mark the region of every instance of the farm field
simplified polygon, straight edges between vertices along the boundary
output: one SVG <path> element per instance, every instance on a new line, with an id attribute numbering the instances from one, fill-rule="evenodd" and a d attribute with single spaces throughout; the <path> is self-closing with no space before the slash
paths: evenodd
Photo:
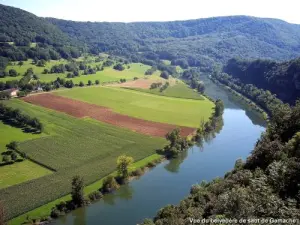
<path id="1" fill-rule="evenodd" d="M 0 190 L 0 199 L 4 199 L 4 203 L 8 209 L 9 217 L 12 218 L 54 200 L 67 194 L 70 190 L 70 185 L 71 179 L 75 174 L 84 177 L 85 183 L 89 184 L 96 181 L 115 170 L 116 166 L 116 158 L 123 153 L 132 156 L 136 161 L 146 157 L 155 153 L 155 150 L 164 146 L 166 142 L 163 138 L 155 138 L 143 135 L 90 119 L 77 119 L 68 115 L 43 108 L 38 106 L 32 105 L 20 100 L 14 99 L 4 103 L 14 108 L 18 108 L 25 113 L 39 118 L 44 125 L 47 136 L 23 142 L 20 143 L 20 149 L 36 160 L 58 171 L 51 174 Z"/>
<path id="2" fill-rule="evenodd" d="M 8 225 L 16 225 L 23 224 L 25 220 L 26 221 L 28 217 L 31 218 L 39 218 L 48 217 L 51 210 L 56 204 L 58 204 L 63 201 L 67 201 L 71 199 L 71 195 L 69 194 L 60 198 L 48 203 L 28 212 L 17 217 L 13 219 L 8 222 Z M 129 170 L 132 171 L 138 168 L 145 166 L 150 162 L 157 159 L 161 158 L 161 155 L 155 154 L 154 154 L 133 163 Z M 84 188 L 84 193 L 86 196 L 91 193 L 98 190 L 102 185 L 103 183 L 103 178 L 89 185 Z M 112 173 L 107 175 L 116 175 L 116 171 Z"/>
<path id="3" fill-rule="evenodd" d="M 26 161 L 0 167 L 0 189 L 3 188 L 20 183 L 33 179 L 34 179 L 48 174 L 52 172 L 50 171 L 27 160 Z M 12 127 L 12 126 L 4 124 L 0 120 L 0 153 L 6 151 L 6 145 L 12 141 L 24 141 L 39 138 L 46 135 L 40 134 L 24 133 L 21 129 Z M 1 159 L 2 161 L 2 156 Z"/>
<path id="4" fill-rule="evenodd" d="M 28 160 L 24 160 L 26 161 L 15 163 L 11 165 L 4 166 L 0 168 L 0 189 L 9 187 L 10 186 L 18 184 L 34 179 L 51 174 L 53 172 L 32 162 Z"/>
<path id="5" fill-rule="evenodd" d="M 138 91 L 114 87 L 91 87 L 89 88 L 82 88 L 55 92 L 55 94 L 62 96 L 79 100 L 109 108 L 118 113 L 141 119 L 163 123 L 166 123 L 180 126 L 193 127 L 198 128 L 201 119 L 208 120 L 213 111 L 214 103 L 205 98 L 203 100 L 185 99 L 162 96 L 155 95 Z"/>
<path id="6" fill-rule="evenodd" d="M 72 116 L 80 118 L 89 117 L 105 123 L 111 124 L 120 127 L 132 130 L 132 131 L 152 136 L 163 137 L 169 132 L 176 128 L 177 126 L 170 124 L 160 123 L 136 118 L 114 112 L 111 109 L 81 101 L 76 100 L 56 95 L 50 94 L 39 94 L 37 95 L 33 95 L 23 98 L 24 101 L 47 108 L 62 112 Z M 194 132 L 195 128 L 185 127 L 180 126 L 182 136 L 187 136 Z"/>
<path id="7" fill-rule="evenodd" d="M 122 71 L 118 71 L 110 67 L 105 67 L 103 71 L 97 71 L 96 74 L 84 75 L 82 69 L 80 72 L 80 76 L 72 78 L 67 78 L 67 73 L 69 72 L 61 73 L 43 74 L 44 69 L 50 70 L 52 66 L 61 64 L 65 64 L 70 63 L 64 59 L 47 61 L 46 65 L 44 67 L 40 67 L 33 64 L 31 59 L 23 62 L 24 64 L 21 66 L 17 65 L 18 62 L 14 62 L 13 65 L 9 65 L 5 68 L 7 73 L 10 69 L 15 69 L 19 75 L 15 77 L 8 76 L 4 78 L 0 78 L 0 82 L 5 82 L 11 80 L 20 80 L 23 76 L 27 69 L 32 68 L 34 72 L 38 77 L 41 82 L 50 82 L 55 80 L 59 77 L 68 80 L 73 80 L 74 84 L 79 84 L 81 80 L 86 85 L 90 79 L 94 84 L 97 79 L 101 82 L 114 82 L 124 79 L 131 80 L 135 77 L 142 78 L 140 77 L 145 77 L 144 72 L 151 67 L 140 63 L 132 63 L 127 65 L 131 68 L 127 68 L 126 64 L 126 69 Z M 91 66 L 94 67 L 98 66 L 102 66 L 102 62 L 95 62 L 95 57 L 89 57 L 85 58 L 81 57 L 75 60 L 77 62 L 81 61 L 85 61 L 87 66 Z M 159 75 L 158 70 L 152 75 Z"/>
<path id="8" fill-rule="evenodd" d="M 179 98 L 189 99 L 204 100 L 204 97 L 192 89 L 187 86 L 186 84 L 181 83 L 170 86 L 168 88 L 161 92 L 160 89 L 160 88 L 151 89 L 139 88 L 128 88 L 130 89 L 147 93 L 164 96 Z"/>

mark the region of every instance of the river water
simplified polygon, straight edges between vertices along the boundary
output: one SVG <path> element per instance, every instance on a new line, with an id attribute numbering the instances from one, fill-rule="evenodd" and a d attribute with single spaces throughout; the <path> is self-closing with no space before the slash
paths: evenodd
<path id="1" fill-rule="evenodd" d="M 217 177 L 223 177 L 225 173 L 233 168 L 235 161 L 239 158 L 245 159 L 249 155 L 261 133 L 265 130 L 265 123 L 260 117 L 248 109 L 236 99 L 228 93 L 208 80 L 205 80 L 206 88 L 206 93 L 213 98 L 219 98 L 224 101 L 225 107 L 223 118 L 224 123 L 222 128 L 215 136 L 209 140 L 205 141 L 201 147 L 195 146 L 190 149 L 175 159 L 161 163 L 138 179 L 131 182 L 127 185 L 122 186 L 119 190 L 112 194 L 107 195 L 101 200 L 86 207 L 78 209 L 52 222 L 52 224 L 61 225 L 134 225 L 143 221 L 144 218 L 150 218 L 154 217 L 159 209 L 169 204 L 177 204 L 189 194 L 191 186 L 204 180 L 209 181 Z"/>

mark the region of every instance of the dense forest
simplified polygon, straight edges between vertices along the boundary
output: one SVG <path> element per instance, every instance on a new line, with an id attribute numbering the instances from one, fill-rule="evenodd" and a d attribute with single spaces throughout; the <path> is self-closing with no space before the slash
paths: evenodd
<path id="1" fill-rule="evenodd" d="M 173 64 L 195 66 L 200 66 L 204 69 L 210 69 L 212 62 L 225 62 L 234 56 L 240 56 L 246 58 L 260 58 L 287 59 L 297 56 L 300 48 L 300 26 L 289 24 L 279 20 L 269 19 L 264 19 L 242 16 L 235 17 L 224 17 L 184 21 L 166 22 L 113 23 L 74 22 L 55 19 L 48 19 L 71 37 L 86 43 L 90 46 L 92 46 L 94 51 L 111 51 L 117 54 L 128 55 L 132 57 L 136 56 L 136 52 L 142 52 L 141 56 L 150 60 L 165 59 L 172 60 Z"/>
<path id="2" fill-rule="evenodd" d="M 233 59 L 229 60 L 223 70 L 237 80 L 245 84 L 252 84 L 259 88 L 270 91 L 283 101 L 293 104 L 299 98 L 300 94 L 300 58 L 298 58 L 293 60 L 284 62 L 277 62 L 269 60 L 259 60 L 251 61 L 247 60 Z"/>
<path id="3" fill-rule="evenodd" d="M 292 107 L 282 104 L 277 107 L 272 113 L 272 118 L 266 132 L 261 137 L 257 143 L 252 153 L 245 162 L 237 159 L 234 169 L 226 174 L 224 178 L 217 178 L 210 182 L 202 182 L 193 186 L 190 191 L 190 195 L 176 206 L 172 205 L 168 205 L 159 211 L 153 221 L 151 220 L 145 220 L 143 225 L 177 225 L 192 224 L 191 218 L 202 220 L 203 218 L 209 220 L 218 219 L 224 222 L 211 222 L 205 224 L 234 224 L 234 220 L 225 223 L 226 219 L 235 219 L 239 222 L 241 218 L 247 220 L 241 224 L 262 224 L 257 219 L 269 219 L 269 223 L 286 224 L 299 224 L 300 214 L 299 206 L 300 204 L 300 155 L 299 153 L 300 135 L 299 131 L 300 127 L 300 102 L 297 101 L 296 105 Z M 298 219 L 298 221 L 289 221 L 286 219 Z"/>
<path id="4" fill-rule="evenodd" d="M 0 55 L 11 60 L 23 60 L 27 58 L 49 59 L 76 57 L 82 52 L 96 53 L 105 52 L 116 55 L 121 55 L 132 61 L 139 61 L 154 66 L 159 60 L 166 59 L 172 61 L 172 65 L 179 65 L 183 68 L 190 66 L 200 67 L 203 72 L 213 71 L 215 64 L 224 63 L 231 58 L 240 57 L 252 59 L 263 58 L 278 60 L 287 60 L 299 56 L 300 44 L 300 26 L 273 19 L 266 19 L 243 16 L 236 16 L 169 22 L 146 22 L 124 23 L 92 22 L 78 22 L 62 20 L 51 18 L 41 18 L 25 11 L 16 8 L 0 5 L 0 36 L 1 48 Z M 32 46 L 33 42 L 37 46 Z"/>
<path id="5" fill-rule="evenodd" d="M 72 57 L 78 57 L 83 47 L 54 25 L 50 23 L 45 19 L 36 16 L 23 10 L 6 6 L 0 4 L 0 56 L 4 57 L 12 61 L 21 60 L 25 60 L 28 58 L 35 58 L 47 60 L 52 59 L 57 59 L 61 57 L 65 58 Z M 4 65 L 4 59 L 0 58 L 0 70 Z M 35 46 L 31 44 L 35 42 Z"/>

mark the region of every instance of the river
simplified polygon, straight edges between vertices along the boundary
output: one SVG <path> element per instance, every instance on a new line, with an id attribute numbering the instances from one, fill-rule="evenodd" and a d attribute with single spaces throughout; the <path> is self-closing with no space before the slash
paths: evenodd
<path id="1" fill-rule="evenodd" d="M 50 224 L 61 225 L 123 225 L 134 225 L 143 221 L 144 218 L 150 218 L 154 217 L 159 209 L 169 204 L 177 204 L 189 194 L 191 186 L 204 180 L 209 181 L 217 177 L 223 177 L 225 173 L 233 168 L 235 161 L 239 158 L 245 159 L 249 155 L 261 133 L 265 130 L 265 123 L 259 116 L 252 112 L 244 105 L 228 93 L 208 80 L 205 80 L 206 92 L 210 97 L 223 99 L 225 106 L 223 117 L 224 123 L 222 129 L 211 139 L 204 142 L 202 147 L 194 146 L 177 158 L 169 161 L 165 161 L 155 167 L 138 179 L 131 182 L 127 185 L 122 186 L 119 190 L 112 194 L 107 195 L 101 200 L 86 207 L 78 209 L 54 221 Z"/>

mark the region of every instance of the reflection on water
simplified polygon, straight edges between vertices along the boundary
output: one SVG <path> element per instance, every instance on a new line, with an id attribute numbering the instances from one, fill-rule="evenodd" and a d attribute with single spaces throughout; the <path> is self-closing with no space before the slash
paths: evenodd
<path id="1" fill-rule="evenodd" d="M 127 185 L 122 186 L 119 190 L 112 194 L 108 194 L 104 199 L 92 204 L 87 207 L 78 209 L 62 218 L 54 221 L 53 224 L 58 225 L 96 225 L 100 224 L 109 225 L 134 225 L 140 222 L 145 218 L 149 218 L 154 217 L 160 208 L 169 204 L 178 204 L 185 197 L 189 194 L 190 188 L 193 184 L 201 182 L 201 180 L 205 180 L 209 181 L 218 176 L 222 177 L 225 173 L 233 168 L 236 159 L 240 158 L 245 159 L 251 151 L 264 128 L 258 119 L 254 122 L 251 120 L 255 118 L 249 112 L 232 99 L 225 94 L 223 90 L 213 84 L 209 84 L 206 91 L 216 93 L 213 97 L 222 99 L 225 104 L 225 108 L 223 118 L 224 123 L 219 128 L 216 133 L 207 136 L 204 141 L 198 143 L 190 149 L 182 154 L 178 158 L 163 162 L 138 179 L 131 182 Z"/>
<path id="2" fill-rule="evenodd" d="M 134 193 L 134 189 L 131 186 L 127 185 L 123 185 L 113 194 L 109 194 L 104 196 L 102 200 L 103 200 L 105 204 L 112 205 L 112 206 L 116 204 L 115 203 L 117 199 L 121 199 L 129 201 L 131 199 L 132 199 Z"/>
<path id="3" fill-rule="evenodd" d="M 76 213 L 75 211 L 74 215 L 75 213 L 74 217 L 75 216 L 74 220 L 74 224 L 79 225 L 84 225 L 88 224 L 86 222 L 86 212 L 87 208 L 83 207 L 81 211 L 79 212 L 81 213 Z"/>
<path id="4" fill-rule="evenodd" d="M 183 151 L 185 152 L 180 153 L 177 158 L 173 158 L 175 159 L 169 161 L 168 164 L 167 164 L 163 167 L 168 171 L 172 173 L 178 173 L 179 171 L 180 164 L 185 160 L 188 154 L 188 151 Z"/>

